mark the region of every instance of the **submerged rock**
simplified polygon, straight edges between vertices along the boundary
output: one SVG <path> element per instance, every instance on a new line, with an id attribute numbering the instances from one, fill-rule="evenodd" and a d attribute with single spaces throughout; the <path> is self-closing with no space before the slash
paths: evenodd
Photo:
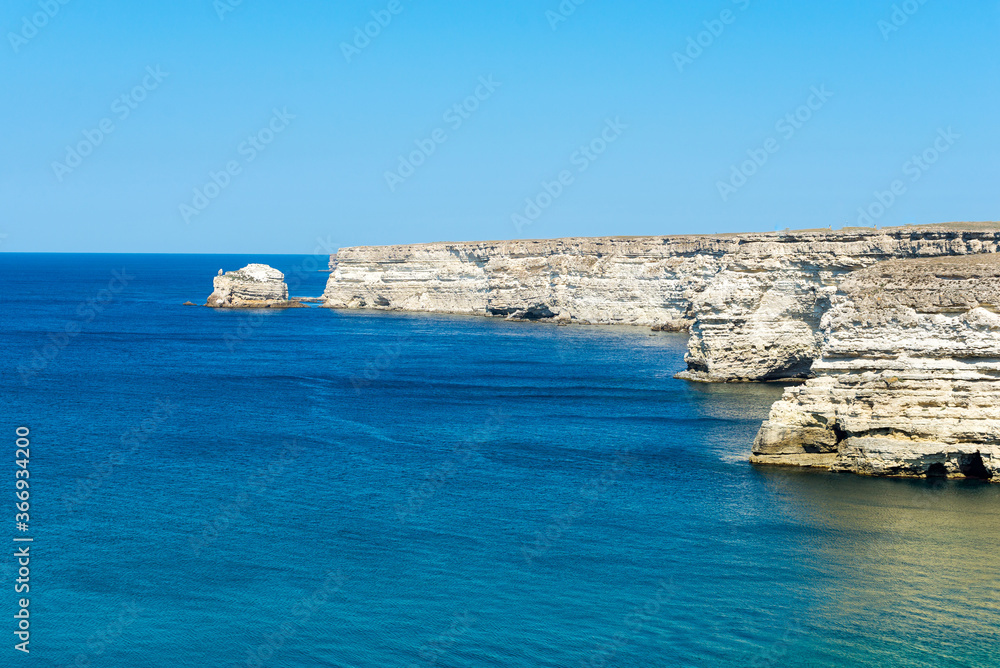
<path id="1" fill-rule="evenodd" d="M 239 270 L 220 274 L 213 279 L 214 290 L 205 305 L 216 308 L 264 308 L 277 307 L 284 308 L 302 305 L 288 299 L 288 289 L 281 272 L 267 265 L 261 264 L 250 264 Z"/>
<path id="2" fill-rule="evenodd" d="M 690 332 L 692 321 L 685 319 L 679 319 L 675 320 L 670 320 L 653 325 L 652 331 L 657 332 L 668 332 L 677 333 L 681 332 L 686 333 Z"/>
<path id="3" fill-rule="evenodd" d="M 874 475 L 968 477 L 1000 481 L 1000 314 L 1000 255 L 992 255 L 889 261 L 849 274 L 831 300 L 831 309 L 823 316 L 821 357 L 811 366 L 816 377 L 799 387 L 787 389 L 758 433 L 753 450 L 754 463 L 809 466 Z"/>

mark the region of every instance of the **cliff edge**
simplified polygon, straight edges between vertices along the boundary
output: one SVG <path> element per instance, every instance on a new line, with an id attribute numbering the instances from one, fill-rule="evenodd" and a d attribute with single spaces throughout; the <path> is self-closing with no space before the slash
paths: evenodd
<path id="1" fill-rule="evenodd" d="M 339 249 L 324 293 L 325 305 L 332 308 L 398 310 L 485 315 L 512 319 L 587 324 L 631 324 L 676 331 L 691 329 L 685 369 L 678 377 L 705 382 L 759 381 L 810 377 L 821 346 L 820 321 L 841 281 L 853 271 L 895 258 L 941 257 L 1000 252 L 1000 226 L 989 222 L 883 229 L 808 230 L 753 234 L 584 238 L 426 244 Z"/>
<path id="2" fill-rule="evenodd" d="M 821 319 L 822 353 L 811 368 L 816 377 L 802 386 L 787 389 L 762 426 L 755 441 L 752 462 L 806 466 L 875 475 L 969 477 L 1000 481 L 1000 309 L 1000 255 L 969 256 L 888 261 L 847 275 L 831 298 L 831 307 Z"/>

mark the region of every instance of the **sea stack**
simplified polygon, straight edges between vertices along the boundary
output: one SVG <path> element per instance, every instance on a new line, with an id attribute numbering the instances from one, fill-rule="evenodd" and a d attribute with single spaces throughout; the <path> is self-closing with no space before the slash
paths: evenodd
<path id="1" fill-rule="evenodd" d="M 267 265 L 261 264 L 250 264 L 240 270 L 221 273 L 213 279 L 214 292 L 209 296 L 206 306 L 216 308 L 283 308 L 299 306 L 299 304 L 289 300 L 288 289 L 281 272 Z"/>
<path id="2" fill-rule="evenodd" d="M 823 345 L 820 358 L 811 367 L 816 377 L 800 387 L 788 388 L 761 428 L 753 449 L 753 462 L 817 467 L 872 475 L 966 477 L 1000 481 L 1000 279 L 1000 255 L 987 255 L 887 261 L 850 274 L 840 285 L 822 322 Z"/>

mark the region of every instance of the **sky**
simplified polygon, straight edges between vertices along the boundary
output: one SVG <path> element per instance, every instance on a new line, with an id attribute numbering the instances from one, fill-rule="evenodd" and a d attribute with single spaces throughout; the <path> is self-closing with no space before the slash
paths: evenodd
<path id="1" fill-rule="evenodd" d="M 133 0 L 7 0 L 0 5 L 0 129 L 0 252 L 314 253 L 318 247 L 577 236 L 688 234 L 1000 219 L 1000 2 L 931 0 L 814 2 L 767 0 L 646 1 L 642 0 L 362 0 L 345 2 L 254 0 L 178 0 L 140 3 Z"/>

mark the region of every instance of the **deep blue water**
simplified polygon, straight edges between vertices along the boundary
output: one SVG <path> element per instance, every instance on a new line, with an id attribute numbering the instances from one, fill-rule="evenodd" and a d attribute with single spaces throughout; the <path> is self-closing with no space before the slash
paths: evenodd
<path id="1" fill-rule="evenodd" d="M 262 260 L 292 275 L 315 258 L 281 256 L 0 255 L 3 369 L 1 498 L 5 540 L 24 535 L 13 528 L 15 427 L 31 429 L 31 656 L 15 652 L 14 557 L 0 561 L 0 665 L 157 667 L 162 666 L 997 666 L 1000 619 L 1000 486 L 877 479 L 752 467 L 746 462 L 757 426 L 782 389 L 773 385 L 700 386 L 671 378 L 683 365 L 685 337 L 637 328 L 559 327 L 482 318 L 333 311 L 317 308 L 251 313 L 181 306 L 186 299 L 203 304 L 216 271 Z M 292 294 L 319 296 L 327 274 L 309 270 Z"/>

